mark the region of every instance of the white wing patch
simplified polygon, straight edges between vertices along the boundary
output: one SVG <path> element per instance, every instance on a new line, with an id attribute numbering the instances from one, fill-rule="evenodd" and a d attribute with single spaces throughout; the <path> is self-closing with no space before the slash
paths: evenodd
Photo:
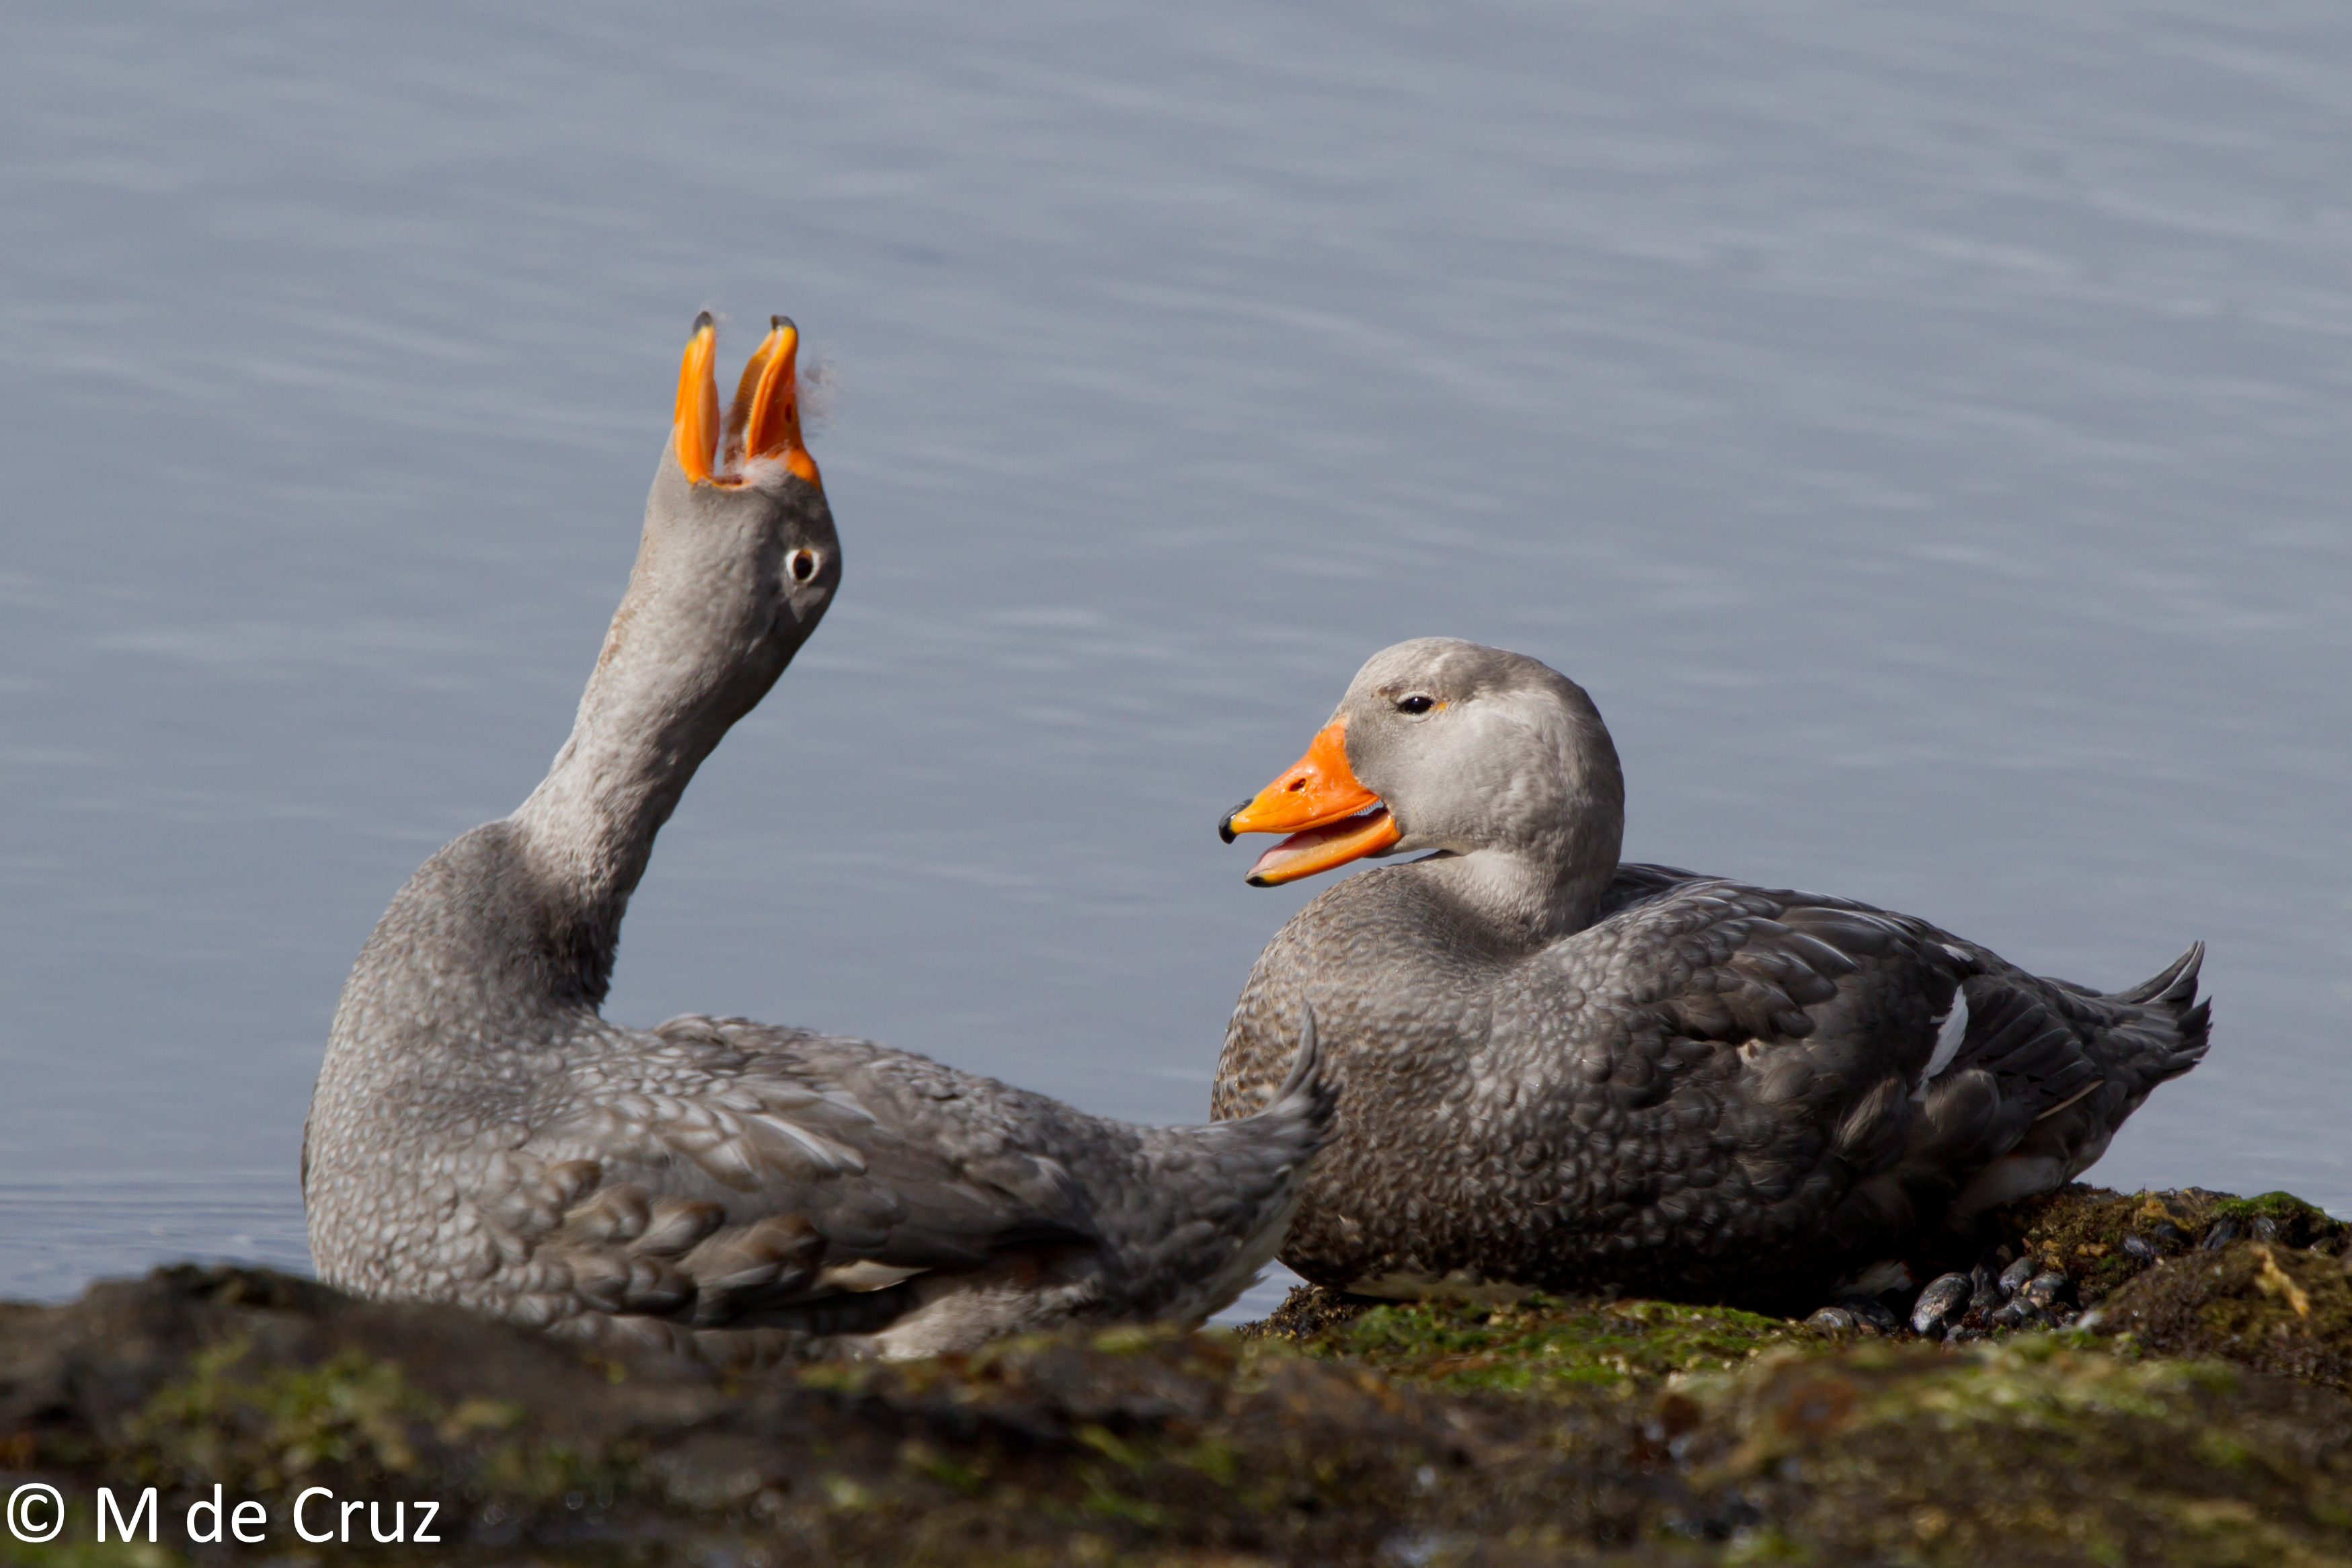
<path id="1" fill-rule="evenodd" d="M 1924 1101 L 1929 1083 L 1951 1063 L 1965 1037 L 1969 1016 L 1969 1010 L 1964 990 L 1956 989 L 1952 1005 L 1945 1016 L 1936 1021 L 1940 1026 L 1934 1049 L 1927 1065 L 1915 1083 L 1912 1099 Z"/>
<path id="2" fill-rule="evenodd" d="M 818 1275 L 818 1284 L 842 1292 L 859 1293 L 883 1289 L 925 1271 L 919 1268 L 891 1266 L 869 1259 L 860 1259 L 847 1265 L 825 1269 Z"/>

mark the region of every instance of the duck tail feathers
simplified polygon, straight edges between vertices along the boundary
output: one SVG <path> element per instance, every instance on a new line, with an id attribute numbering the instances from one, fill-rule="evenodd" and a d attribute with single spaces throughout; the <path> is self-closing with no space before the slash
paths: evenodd
<path id="1" fill-rule="evenodd" d="M 2108 995 L 2105 1000 L 2133 1009 L 2138 1016 L 2121 1032 L 2138 1037 L 2143 1047 L 2138 1065 L 2148 1086 L 2187 1073 L 2203 1058 L 2210 1046 L 2210 1001 L 2198 999 L 2198 984 L 2205 945 L 2200 941 L 2158 973 L 2135 986 Z"/>
<path id="2" fill-rule="evenodd" d="M 1272 1102 L 1252 1114 L 1196 1126 L 1142 1130 L 1142 1158 L 1131 1184 L 1121 1184 L 1125 1205 L 1108 1226 L 1121 1237 L 1111 1248 L 1116 1265 L 1105 1278 L 1113 1312 L 1196 1322 L 1233 1300 L 1276 1256 L 1304 1194 L 1307 1172 L 1329 1134 L 1338 1091 L 1326 1077 L 1311 1010 L 1291 1069 Z"/>
<path id="3" fill-rule="evenodd" d="M 2110 994 L 2109 1000 L 2125 1003 L 2185 1003 L 2193 999 L 2205 950 L 2202 941 L 2193 942 L 2188 950 L 2158 973 L 2134 986 Z"/>
<path id="4" fill-rule="evenodd" d="M 1311 1004 L 1303 1004 L 1300 1042 L 1289 1071 L 1271 1103 L 1258 1115 L 1306 1121 L 1316 1129 L 1318 1145 L 1328 1132 L 1336 1100 L 1336 1088 L 1324 1077 L 1316 1021 Z"/>

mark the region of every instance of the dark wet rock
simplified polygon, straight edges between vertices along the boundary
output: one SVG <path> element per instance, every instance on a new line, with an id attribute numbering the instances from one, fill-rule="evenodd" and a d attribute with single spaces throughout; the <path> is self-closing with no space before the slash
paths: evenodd
<path id="1" fill-rule="evenodd" d="M 1852 1311 L 1839 1306 L 1824 1306 L 1804 1319 L 1805 1326 L 1835 1340 L 1843 1340 L 1863 1331 L 1862 1325 Z"/>
<path id="2" fill-rule="evenodd" d="M 2352 1401 L 2313 1386 L 2164 1362 L 2130 1362 L 2031 1337 L 1964 1348 L 1875 1344 L 1801 1359 L 1767 1356 L 1733 1384 L 1691 1390 L 1705 1414 L 1685 1448 L 1694 1483 L 1738 1489 L 1761 1517 L 1723 1556 L 1695 1555 L 1696 1563 L 1853 1564 L 2186 1565 L 2334 1563 L 2352 1550 L 2352 1472 L 2336 1468 L 2352 1450 Z"/>
<path id="3" fill-rule="evenodd" d="M 2352 1275 L 2344 1260 L 2326 1254 L 2248 1240 L 2169 1260 L 2111 1296 L 2100 1309 L 2097 1332 L 2129 1337 L 2144 1352 L 2172 1357 L 2211 1358 L 2352 1391 Z"/>
<path id="4" fill-rule="evenodd" d="M 1998 1308 L 2007 1298 L 1999 1286 L 1999 1270 L 1980 1263 L 1971 1274 L 1971 1292 L 1968 1305 L 1969 1313 L 1979 1316 L 1988 1315 Z"/>
<path id="5" fill-rule="evenodd" d="M 2293 1247 L 2335 1251 L 2352 1232 L 2352 1226 L 2289 1194 L 2276 1192 L 2248 1198 L 2220 1197 L 2214 1209 L 2217 1217 L 2239 1217 L 2253 1240 L 2283 1243 Z"/>
<path id="6" fill-rule="evenodd" d="M 56 1568 L 84 1563 L 92 1488 L 159 1487 L 166 1539 L 130 1568 L 190 1568 L 230 1557 L 173 1541 L 188 1504 L 215 1485 L 269 1502 L 274 1531 L 252 1561 L 387 1561 L 372 1547 L 304 1546 L 286 1528 L 292 1491 L 442 1499 L 447 1542 L 413 1558 L 470 1563 L 1053 1567 L 1132 1563 L 1162 1568 L 1601 1563 L 1616 1568 L 1727 1568 L 1769 1563 L 2254 1564 L 2352 1562 L 2352 1291 L 2338 1225 L 2292 1201 L 2081 1191 L 2023 1220 L 2012 1258 L 1979 1257 L 2002 1302 L 1979 1314 L 1974 1269 L 1942 1342 L 1864 1331 L 1872 1317 L 1898 1328 L 1883 1301 L 1840 1301 L 1806 1325 L 1712 1307 L 1625 1300 L 1533 1298 L 1508 1307 L 1376 1302 L 1307 1289 L 1244 1334 L 1067 1333 L 928 1363 L 796 1368 L 725 1381 L 692 1365 L 591 1356 L 443 1308 L 372 1304 L 260 1270 L 182 1268 L 99 1287 L 68 1308 L 0 1306 L 0 1491 L 34 1479 L 58 1485 L 79 1510 L 75 1552 L 39 1559 Z M 2046 1333 L 2074 1289 L 2037 1248 L 2105 1245 L 2130 1271 L 2107 1287 L 2095 1332 Z M 2155 1224 L 2175 1208 L 2184 1237 L 2266 1214 L 2287 1241 L 2181 1250 Z M 2168 1255 L 2148 1265 L 2120 1247 L 2134 1233 L 2158 1239 Z"/>
<path id="7" fill-rule="evenodd" d="M 2026 1300 L 2046 1310 L 2050 1310 L 2074 1294 L 2073 1283 L 2065 1272 L 2051 1269 L 2036 1274 L 2021 1289 Z"/>
<path id="8" fill-rule="evenodd" d="M 2013 1297 L 2039 1272 L 2035 1260 L 2030 1257 L 2020 1257 L 2007 1266 L 1997 1278 L 1996 1285 L 2005 1299 Z"/>
<path id="9" fill-rule="evenodd" d="M 1948 1324 L 1967 1311 L 1974 1283 L 1968 1275 L 1951 1273 L 1933 1280 L 1922 1289 L 1910 1313 L 1909 1325 L 1914 1332 L 1932 1338 L 1939 1336 Z"/>
<path id="10" fill-rule="evenodd" d="M 1385 1304 L 1379 1299 L 1345 1293 L 1310 1285 L 1293 1289 L 1276 1310 L 1264 1320 L 1243 1326 L 1238 1331 L 1244 1338 L 1309 1339 L 1350 1322 L 1366 1312 Z"/>
<path id="11" fill-rule="evenodd" d="M 2197 1188 L 2126 1194 L 2074 1184 L 2056 1193 L 2021 1201 L 1996 1212 L 1993 1222 L 2021 1256 L 2032 1258 L 2042 1269 L 2063 1272 L 2073 1280 L 2076 1300 L 2088 1308 L 2170 1254 L 2169 1240 L 2176 1232 L 2184 1249 L 2190 1236 L 2205 1235 L 2225 1221 L 2240 1228 L 2232 1234 L 2252 1235 L 2257 1221 L 2267 1221 L 2278 1240 L 2296 1248 L 2335 1249 L 2343 1246 L 2352 1228 L 2289 1194 L 2273 1193 L 2248 1198 Z"/>
<path id="12" fill-rule="evenodd" d="M 2042 1274 L 2056 1272 L 2069 1279 L 2076 1300 L 2090 1305 L 2149 1265 L 2155 1254 L 2137 1256 L 2124 1242 L 2158 1218 L 2193 1218 L 2210 1210 L 2221 1195 L 2193 1189 L 2171 1193 L 2121 1194 L 2075 1184 L 2055 1194 L 2023 1201 L 2000 1212 L 2000 1218 L 2024 1257 L 2032 1258 Z"/>
<path id="13" fill-rule="evenodd" d="M 1902 1326 L 1901 1319 L 1878 1298 L 1866 1296 L 1841 1297 L 1833 1305 L 1852 1314 L 1862 1327 L 1870 1331 L 1881 1334 L 1893 1334 Z"/>
<path id="14" fill-rule="evenodd" d="M 1622 1401 L 1588 1394 L 1583 1404 L 1465 1397 L 1352 1362 L 1299 1354 L 1274 1342 L 1128 1330 L 1004 1342 L 972 1355 L 897 1366 L 814 1366 L 724 1382 L 685 1363 L 595 1357 L 445 1308 L 372 1304 L 260 1270 L 189 1268 L 98 1287 L 68 1308 L 0 1308 L 0 1482 L 37 1479 L 59 1487 L 87 1531 L 97 1486 L 160 1488 L 165 1542 L 133 1568 L 180 1562 L 177 1525 L 214 1485 L 268 1504 L 275 1552 L 311 1552 L 291 1536 L 287 1511 L 298 1489 L 325 1486 L 339 1499 L 437 1499 L 442 1542 L 431 1560 L 605 1563 L 1052 1564 L 1126 1561 L 1369 1563 L 1400 1532 L 1432 1531 L 1475 1544 L 1529 1534 L 1571 1554 L 1662 1535 L 1669 1508 L 1712 1526 L 1714 1506 L 1643 1456 Z"/>
<path id="15" fill-rule="evenodd" d="M 2158 1218 L 2148 1226 L 2148 1235 L 2168 1251 L 2186 1250 L 2192 1245 L 2190 1237 L 2180 1226 L 2167 1218 Z"/>
<path id="16" fill-rule="evenodd" d="M 2239 1238 L 2243 1233 L 2243 1227 L 2239 1219 L 2231 1215 L 2225 1215 L 2213 1222 L 2207 1231 L 2200 1244 L 2203 1249 L 2218 1249 Z"/>

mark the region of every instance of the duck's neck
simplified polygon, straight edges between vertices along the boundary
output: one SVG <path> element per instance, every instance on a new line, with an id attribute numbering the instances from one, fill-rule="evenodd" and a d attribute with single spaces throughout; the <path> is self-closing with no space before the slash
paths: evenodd
<path id="1" fill-rule="evenodd" d="M 515 848 L 533 889 L 541 951 L 563 955 L 562 984 L 592 1007 L 601 1003 L 608 988 L 626 903 L 646 868 L 655 839 L 702 762 L 750 705 L 725 669 L 662 656 L 663 637 L 640 626 L 633 638 L 635 584 L 613 624 L 572 728 L 543 781 L 509 819 Z"/>
<path id="2" fill-rule="evenodd" d="M 1591 925 L 1615 869 L 1616 858 L 1612 850 L 1605 866 L 1585 863 L 1567 868 L 1540 858 L 1501 848 L 1486 848 L 1465 854 L 1442 854 L 1417 864 L 1414 870 L 1442 888 L 1457 902 L 1468 908 L 1507 944 L 1529 948 L 1538 947 Z"/>

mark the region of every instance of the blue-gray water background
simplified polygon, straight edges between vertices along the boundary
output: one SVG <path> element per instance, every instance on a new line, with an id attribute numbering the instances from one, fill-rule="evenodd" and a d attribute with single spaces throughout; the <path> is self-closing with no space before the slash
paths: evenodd
<path id="1" fill-rule="evenodd" d="M 2352 739 L 2352 11 L 2338 5 L 1523 4 L 987 6 L 19 6 L 0 26 L 0 1294 L 39 1295 L 190 1253 L 304 1262 L 294 1168 L 307 1095 L 344 969 L 394 889 L 436 845 L 520 800 L 557 747 L 630 561 L 688 321 L 705 303 L 733 313 L 724 375 L 773 310 L 795 315 L 830 376 L 831 417 L 812 437 L 845 537 L 846 587 L 810 650 L 697 780 L 631 912 L 612 1013 L 636 1023 L 698 1009 L 865 1033 L 1138 1120 L 1198 1120 L 1230 1002 L 1260 943 L 1318 886 L 1252 892 L 1214 821 L 1297 754 L 1365 654 L 1403 636 L 1450 633 L 1525 649 L 1584 681 L 1612 724 L 1630 782 L 1628 855 L 1858 897 L 1931 918 L 2046 973 L 2121 986 L 2204 937 L 2217 1022 L 2210 1061 L 2140 1112 L 2098 1179 L 2294 1191 L 2352 1209 L 2352 856 L 2343 817 Z"/>

